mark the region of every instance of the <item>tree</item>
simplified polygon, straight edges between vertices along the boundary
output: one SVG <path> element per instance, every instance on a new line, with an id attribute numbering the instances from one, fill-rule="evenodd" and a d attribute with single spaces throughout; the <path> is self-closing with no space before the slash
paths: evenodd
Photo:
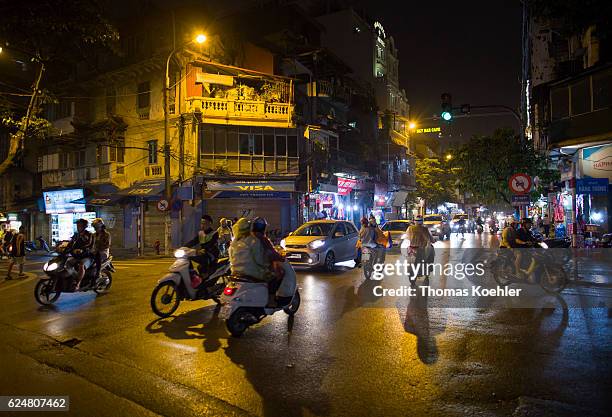
<path id="1" fill-rule="evenodd" d="M 510 129 L 497 129 L 492 136 L 475 136 L 466 144 L 453 151 L 454 156 L 451 162 L 457 173 L 460 190 L 472 193 L 475 199 L 487 204 L 504 203 L 511 204 L 511 193 L 507 182 L 514 173 L 526 173 L 532 177 L 539 176 L 541 184 L 548 184 L 558 178 L 558 172 L 549 168 L 545 157 L 535 152 L 531 143 L 522 146 L 518 136 Z"/>
<path id="2" fill-rule="evenodd" d="M 39 111 L 42 78 L 47 68 L 63 68 L 91 57 L 90 53 L 101 46 L 107 46 L 118 39 L 118 33 L 103 15 L 99 3 L 88 0 L 25 0 L 5 3 L 0 7 L 0 38 L 9 50 L 27 57 L 37 68 L 25 114 L 20 115 L 5 111 L 2 118 L 3 125 L 10 130 L 16 128 L 11 135 L 7 158 L 0 165 L 0 176 L 10 167 L 16 155 L 23 149 L 26 140 L 40 133 L 40 122 L 36 117 Z"/>
<path id="3" fill-rule="evenodd" d="M 415 161 L 415 173 L 417 190 L 411 193 L 412 198 L 420 197 L 425 200 L 427 207 L 435 207 L 445 202 L 450 202 L 453 198 L 455 176 L 456 170 L 450 168 L 447 163 L 434 158 L 420 158 Z"/>

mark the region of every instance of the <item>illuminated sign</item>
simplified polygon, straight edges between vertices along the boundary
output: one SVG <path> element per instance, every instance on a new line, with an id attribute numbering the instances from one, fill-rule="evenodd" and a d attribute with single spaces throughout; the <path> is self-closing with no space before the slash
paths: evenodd
<path id="1" fill-rule="evenodd" d="M 264 181 L 227 182 L 209 181 L 206 185 L 206 190 L 211 191 L 227 191 L 250 192 L 291 192 L 295 191 L 295 183 L 287 181 L 272 181 L 268 182 Z"/>
<path id="2" fill-rule="evenodd" d="M 338 194 L 341 195 L 347 195 L 355 188 L 357 184 L 357 180 L 355 179 L 351 179 L 342 177 L 338 177 Z"/>
<path id="3" fill-rule="evenodd" d="M 415 130 L 415 133 L 432 133 L 441 132 L 441 128 L 439 127 L 433 127 L 429 128 L 419 128 Z"/>
<path id="4" fill-rule="evenodd" d="M 379 34 L 382 38 L 386 38 L 385 32 L 383 27 L 381 23 L 377 21 L 374 23 L 374 27 L 376 31 L 377 30 Z"/>
<path id="5" fill-rule="evenodd" d="M 43 193 L 46 214 L 78 213 L 82 213 L 85 212 L 85 205 L 83 204 L 73 203 L 73 201 L 85 198 L 83 189 L 70 189 L 68 190 L 48 191 Z"/>

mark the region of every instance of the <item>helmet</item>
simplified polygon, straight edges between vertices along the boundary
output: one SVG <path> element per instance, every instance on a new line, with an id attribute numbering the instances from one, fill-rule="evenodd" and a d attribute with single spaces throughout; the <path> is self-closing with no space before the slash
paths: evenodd
<path id="1" fill-rule="evenodd" d="M 267 225 L 267 221 L 262 217 L 256 217 L 251 223 L 251 231 L 254 232 L 259 232 L 264 233 L 266 230 Z"/>
<path id="2" fill-rule="evenodd" d="M 92 221 L 92 226 L 95 228 L 105 226 L 103 220 L 101 218 L 97 218 Z"/>
<path id="3" fill-rule="evenodd" d="M 235 237 L 238 238 L 249 234 L 250 228 L 250 222 L 245 218 L 240 218 L 240 219 L 236 221 L 232 228 L 232 231 Z"/>
<path id="4" fill-rule="evenodd" d="M 85 227 L 87 227 L 89 223 L 88 220 L 81 218 L 82 219 L 78 219 L 76 222 L 77 226 L 79 224 L 81 224 Z"/>

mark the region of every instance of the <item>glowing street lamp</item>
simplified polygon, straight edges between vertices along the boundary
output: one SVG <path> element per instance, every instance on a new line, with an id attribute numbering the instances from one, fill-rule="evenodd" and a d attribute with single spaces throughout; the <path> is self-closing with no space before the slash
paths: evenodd
<path id="1" fill-rule="evenodd" d="M 452 159 L 452 154 L 447 154 L 445 157 L 446 160 L 448 161 Z"/>
<path id="2" fill-rule="evenodd" d="M 199 44 L 200 44 L 204 43 L 207 39 L 206 35 L 202 34 L 198 34 L 195 39 L 195 42 Z"/>
<path id="3" fill-rule="evenodd" d="M 409 125 L 409 129 L 413 130 L 414 129 L 416 128 L 416 123 L 414 122 L 410 122 Z"/>

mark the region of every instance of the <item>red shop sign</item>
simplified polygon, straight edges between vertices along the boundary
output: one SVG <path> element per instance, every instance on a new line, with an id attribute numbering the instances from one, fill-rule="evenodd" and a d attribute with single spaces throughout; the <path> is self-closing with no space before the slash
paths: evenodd
<path id="1" fill-rule="evenodd" d="M 341 195 L 348 195 L 355 187 L 357 183 L 357 180 L 340 177 L 338 177 L 338 194 Z"/>

